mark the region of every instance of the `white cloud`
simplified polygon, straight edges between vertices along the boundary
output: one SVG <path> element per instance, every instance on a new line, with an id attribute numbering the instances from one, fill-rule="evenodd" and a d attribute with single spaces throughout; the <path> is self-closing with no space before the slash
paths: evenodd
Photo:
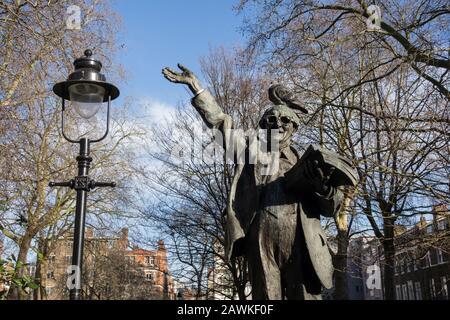
<path id="1" fill-rule="evenodd" d="M 151 130 L 152 126 L 165 122 L 170 120 L 176 111 L 175 107 L 166 103 L 149 97 L 136 99 L 131 102 L 126 119 L 123 123 L 124 129 L 128 132 L 136 132 L 140 134 L 133 136 L 127 144 L 127 149 L 141 155 L 143 150 L 148 150 L 152 140 L 152 134 Z"/>
<path id="2" fill-rule="evenodd" d="M 156 123 L 164 121 L 166 119 L 170 119 L 174 114 L 176 110 L 175 107 L 160 101 L 150 98 L 143 98 L 137 101 L 139 115 L 137 117 L 145 121 L 146 124 Z"/>

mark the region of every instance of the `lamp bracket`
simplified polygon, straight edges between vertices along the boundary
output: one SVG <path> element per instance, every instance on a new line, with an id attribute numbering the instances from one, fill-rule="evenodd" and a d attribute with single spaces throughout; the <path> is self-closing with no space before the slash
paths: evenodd
<path id="1" fill-rule="evenodd" d="M 73 179 L 67 182 L 50 182 L 49 185 L 51 187 L 61 186 L 65 187 L 69 187 L 70 189 L 79 190 L 90 191 L 96 188 L 105 187 L 116 187 L 116 183 L 114 182 L 98 182 L 92 179 L 91 179 L 87 176 L 78 176 Z"/>

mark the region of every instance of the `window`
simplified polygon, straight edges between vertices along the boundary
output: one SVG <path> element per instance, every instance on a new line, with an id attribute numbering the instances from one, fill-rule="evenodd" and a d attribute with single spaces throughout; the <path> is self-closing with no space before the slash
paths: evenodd
<path id="1" fill-rule="evenodd" d="M 429 225 L 428 225 L 426 229 L 427 233 L 432 233 L 433 231 L 433 225 L 431 224 Z"/>
<path id="2" fill-rule="evenodd" d="M 49 256 L 48 259 L 49 264 L 53 264 L 55 261 L 56 257 L 53 255 L 51 256 Z"/>
<path id="3" fill-rule="evenodd" d="M 53 289 L 54 288 L 48 287 L 46 287 L 45 290 L 47 295 L 50 295 L 52 293 Z"/>
<path id="4" fill-rule="evenodd" d="M 36 272 L 36 267 L 32 265 L 30 265 L 29 268 L 29 273 L 30 275 L 34 275 Z"/>
<path id="5" fill-rule="evenodd" d="M 70 255 L 68 255 L 64 258 L 66 258 L 66 263 L 71 264 L 72 258 L 72 256 Z"/>
<path id="6" fill-rule="evenodd" d="M 408 281 L 407 284 L 408 288 L 409 300 L 414 300 L 414 288 L 413 283 L 412 281 Z"/>
<path id="7" fill-rule="evenodd" d="M 53 271 L 49 271 L 48 273 L 47 271 L 47 279 L 54 279 L 54 272 Z"/>
<path id="8" fill-rule="evenodd" d="M 152 273 L 148 273 L 144 276 L 146 276 L 146 280 L 153 280 L 153 274 Z"/>
<path id="9" fill-rule="evenodd" d="M 155 257 L 154 256 L 150 256 L 149 259 L 149 263 L 150 265 L 154 265 L 155 263 Z"/>
<path id="10" fill-rule="evenodd" d="M 438 230 L 446 230 L 448 228 L 447 224 L 447 220 L 445 219 L 444 219 L 438 222 Z"/>
<path id="11" fill-rule="evenodd" d="M 430 251 L 428 251 L 425 257 L 426 265 L 424 266 L 429 267 L 431 266 L 431 258 Z"/>
<path id="12" fill-rule="evenodd" d="M 420 282 L 415 282 L 415 292 L 416 300 L 422 300 L 422 298 L 421 287 Z"/>
<path id="13" fill-rule="evenodd" d="M 446 276 L 443 276 L 439 279 L 441 279 L 441 293 L 443 298 L 447 300 L 448 298 L 448 291 L 447 280 Z"/>
<path id="14" fill-rule="evenodd" d="M 440 264 L 444 262 L 442 250 L 439 247 L 437 250 L 437 263 Z"/>
<path id="15" fill-rule="evenodd" d="M 401 287 L 400 285 L 396 285 L 396 299 L 398 300 L 402 300 L 402 292 Z"/>
<path id="16" fill-rule="evenodd" d="M 407 285 L 405 284 L 403 284 L 402 287 L 403 300 L 408 300 L 408 298 Z"/>
<path id="17" fill-rule="evenodd" d="M 430 294 L 432 299 L 435 299 L 436 297 L 436 290 L 435 283 L 434 279 L 430 279 Z"/>
<path id="18" fill-rule="evenodd" d="M 377 248 L 376 247 L 372 247 L 371 252 L 372 256 L 375 256 L 373 257 L 377 256 Z"/>

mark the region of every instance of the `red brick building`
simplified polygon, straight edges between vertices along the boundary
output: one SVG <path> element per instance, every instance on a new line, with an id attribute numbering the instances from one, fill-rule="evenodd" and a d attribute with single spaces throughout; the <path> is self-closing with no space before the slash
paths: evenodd
<path id="1" fill-rule="evenodd" d="M 131 250 L 128 235 L 128 228 L 123 228 L 118 236 L 114 237 L 108 236 L 95 235 L 93 228 L 87 228 L 85 236 L 84 261 L 83 270 L 85 299 L 175 299 L 173 281 L 169 272 L 166 249 L 163 240 L 159 241 L 157 250 L 147 250 L 134 246 Z M 67 298 L 67 291 L 65 284 L 67 277 L 66 270 L 71 263 L 73 238 L 69 236 L 58 239 L 56 246 L 45 262 L 40 265 L 44 270 L 41 284 L 46 290 L 43 299 L 58 300 Z M 113 290 L 118 291 L 124 291 L 123 295 L 112 294 Z"/>
<path id="2" fill-rule="evenodd" d="M 126 251 L 125 255 L 130 262 L 135 263 L 138 267 L 145 275 L 146 280 L 162 294 L 164 298 L 173 300 L 176 299 L 176 295 L 174 291 L 174 283 L 168 268 L 167 251 L 163 240 L 159 240 L 157 250 L 147 250 L 135 247 L 131 250 Z"/>

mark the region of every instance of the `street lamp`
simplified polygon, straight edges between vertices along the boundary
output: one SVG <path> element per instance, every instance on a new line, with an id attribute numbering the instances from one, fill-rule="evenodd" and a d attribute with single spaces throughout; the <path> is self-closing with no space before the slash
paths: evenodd
<path id="1" fill-rule="evenodd" d="M 115 182 L 96 182 L 88 177 L 90 165 L 92 158 L 90 155 L 90 144 L 99 142 L 106 138 L 109 130 L 110 114 L 110 107 L 111 101 L 118 97 L 120 93 L 117 87 L 107 82 L 105 76 L 100 73 L 102 66 L 101 62 L 93 59 L 91 50 L 85 50 L 84 56 L 74 61 L 75 71 L 69 75 L 67 81 L 57 83 L 53 88 L 53 92 L 62 99 L 61 124 L 62 136 L 71 143 L 76 143 L 80 145 L 80 149 L 79 154 L 76 159 L 78 164 L 78 175 L 72 180 L 65 182 L 50 182 L 48 186 L 52 187 L 59 186 L 68 187 L 76 190 L 76 205 L 72 263 L 72 275 L 75 279 L 75 286 L 70 289 L 70 300 L 81 300 L 81 280 L 86 209 L 87 193 L 93 189 L 99 187 L 115 187 Z M 65 124 L 65 100 L 69 100 L 71 105 L 80 116 L 85 119 L 90 119 L 97 113 L 103 103 L 107 102 L 107 108 L 106 131 L 100 138 L 90 140 L 89 138 L 84 137 L 78 140 L 74 140 L 68 137 L 64 130 Z"/>

